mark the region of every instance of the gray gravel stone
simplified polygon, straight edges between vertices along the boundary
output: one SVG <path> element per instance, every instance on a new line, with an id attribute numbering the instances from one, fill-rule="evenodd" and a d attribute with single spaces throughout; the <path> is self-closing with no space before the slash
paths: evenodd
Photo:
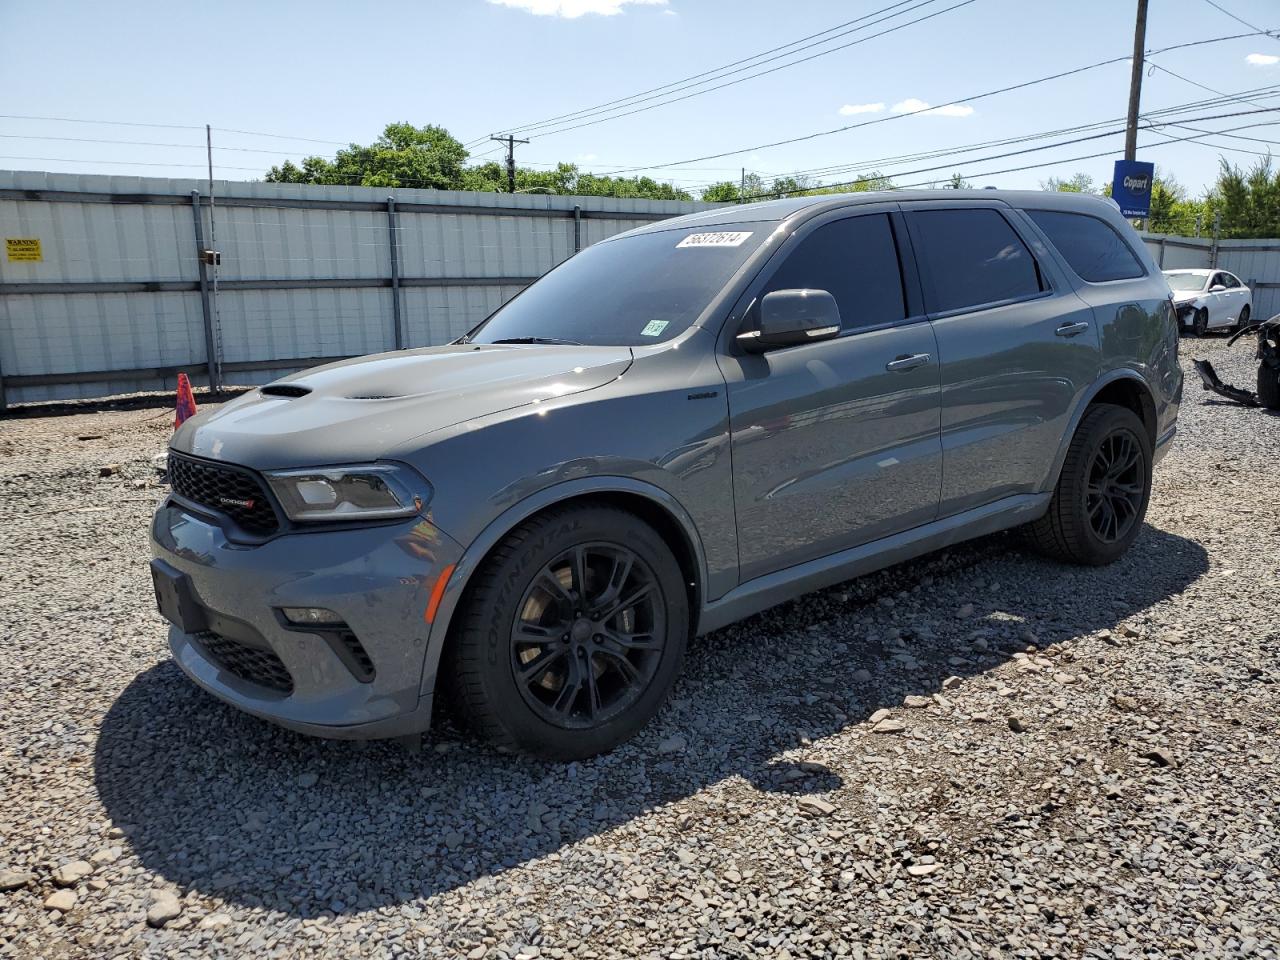
<path id="1" fill-rule="evenodd" d="M 492 752 L 442 724 L 417 756 L 396 745 L 316 741 L 263 724 L 204 695 L 173 666 L 147 574 L 147 523 L 160 495 L 149 464 L 172 432 L 168 407 L 0 418 L 0 704 L 0 802 L 4 867 L 30 879 L 0 896 L 0 958 L 87 957 L 532 957 L 558 960 L 945 957 L 1187 957 L 1280 959 L 1276 851 L 1280 849 L 1278 609 L 1280 418 L 1217 403 L 1189 388 L 1173 448 L 1158 470 L 1146 527 L 1128 555 L 1107 568 L 1062 567 L 1026 552 L 1013 535 L 985 538 L 808 596 L 692 642 L 684 677 L 648 732 L 606 756 L 562 766 Z M 1181 342 L 1182 363 L 1208 356 L 1228 381 L 1249 382 L 1249 352 L 1215 337 Z M 160 930 L 144 922 L 155 888 L 182 891 L 181 911 Z M 97 867 L 70 887 L 55 890 L 54 869 L 76 859 Z M 907 699 L 942 689 L 930 709 L 901 710 Z M 687 747 L 662 754 L 659 743 L 678 735 Z M 98 480 L 101 464 L 119 463 L 120 475 Z M 1028 726 L 1021 736 L 1007 730 L 1010 715 Z"/>

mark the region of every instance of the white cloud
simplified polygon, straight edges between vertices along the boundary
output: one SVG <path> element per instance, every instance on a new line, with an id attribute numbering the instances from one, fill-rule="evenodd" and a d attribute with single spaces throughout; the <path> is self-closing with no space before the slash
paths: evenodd
<path id="1" fill-rule="evenodd" d="M 669 0 L 488 0 L 493 4 L 522 10 L 538 16 L 553 16 L 569 19 L 577 18 L 587 14 L 610 16 L 621 14 L 626 5 L 666 6 Z"/>
<path id="2" fill-rule="evenodd" d="M 843 116 L 849 116 L 867 113 L 877 113 L 881 112 L 885 109 L 885 105 L 882 101 L 877 103 L 859 104 L 846 104 L 840 107 L 838 113 Z"/>
<path id="3" fill-rule="evenodd" d="M 584 154 L 580 154 L 577 158 L 578 162 L 591 162 L 598 159 L 597 155 L 593 153 L 588 153 Z"/>
<path id="4" fill-rule="evenodd" d="M 1256 53 L 1251 53 L 1245 57 L 1247 63 L 1257 66 L 1271 66 L 1280 63 L 1280 56 Z"/>
<path id="5" fill-rule="evenodd" d="M 938 107 L 932 107 L 926 102 L 917 98 L 909 98 L 892 105 L 891 111 L 898 114 L 907 114 L 920 113 L 926 115 L 953 117 L 966 117 L 972 115 L 974 111 L 971 106 L 958 104 L 946 105 Z"/>

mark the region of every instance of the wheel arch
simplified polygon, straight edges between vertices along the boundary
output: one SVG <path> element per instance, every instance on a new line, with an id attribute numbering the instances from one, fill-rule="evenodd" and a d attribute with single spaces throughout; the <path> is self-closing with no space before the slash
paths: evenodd
<path id="1" fill-rule="evenodd" d="M 1123 407 L 1135 413 L 1144 424 L 1153 449 L 1157 444 L 1158 416 L 1154 397 L 1148 383 L 1138 372 L 1128 368 L 1124 368 L 1111 371 L 1100 378 L 1081 399 L 1062 438 L 1051 470 L 1042 487 L 1043 491 L 1052 491 L 1057 485 L 1069 446 L 1084 416 L 1089 409 L 1100 404 L 1110 404 Z"/>
<path id="2" fill-rule="evenodd" d="M 700 536 L 692 518 L 676 498 L 660 487 L 627 477 L 601 476 L 566 481 L 543 489 L 505 510 L 488 524 L 466 549 L 452 571 L 430 625 L 421 683 L 421 694 L 428 697 L 435 690 L 440 660 L 448 639 L 450 625 L 476 572 L 503 538 L 520 524 L 547 511 L 575 504 L 606 504 L 634 513 L 655 529 L 671 549 L 680 565 L 689 596 L 691 634 L 696 627 L 704 600 L 703 588 L 706 578 L 706 563 Z"/>

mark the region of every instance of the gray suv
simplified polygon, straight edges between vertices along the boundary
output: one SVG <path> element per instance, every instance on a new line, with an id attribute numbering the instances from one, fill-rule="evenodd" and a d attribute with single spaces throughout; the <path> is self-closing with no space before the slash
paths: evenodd
<path id="1" fill-rule="evenodd" d="M 691 638 L 791 598 L 959 541 L 1019 525 L 1042 551 L 1069 562 L 1100 565 L 1118 558 L 1140 533 L 1154 467 L 1174 435 L 1182 384 L 1169 287 L 1114 204 L 1071 194 L 934 191 L 811 197 L 732 207 L 661 222 L 598 243 L 557 267 L 455 343 L 333 363 L 270 384 L 186 423 L 171 441 L 171 492 L 152 523 L 154 585 L 175 660 L 198 685 L 239 708 L 298 731 L 343 738 L 409 736 L 427 729 L 437 692 L 472 729 L 500 746 L 563 760 L 603 752 L 638 732 L 668 696 Z"/>

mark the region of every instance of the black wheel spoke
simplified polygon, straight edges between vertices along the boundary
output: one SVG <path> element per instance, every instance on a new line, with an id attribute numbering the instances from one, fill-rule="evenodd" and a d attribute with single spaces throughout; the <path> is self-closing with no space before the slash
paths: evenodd
<path id="1" fill-rule="evenodd" d="M 596 654 L 606 661 L 609 667 L 619 672 L 627 683 L 634 683 L 640 679 L 640 674 L 637 668 L 627 657 L 624 652 L 619 652 L 604 646 Z"/>
<path id="2" fill-rule="evenodd" d="M 583 679 L 583 672 L 576 657 L 567 657 L 568 670 L 563 684 L 551 706 L 553 711 L 558 714 L 567 715 L 571 712 L 582 690 Z"/>
<path id="3" fill-rule="evenodd" d="M 621 613 L 634 607 L 639 603 L 649 597 L 653 589 L 653 583 L 646 583 L 634 590 L 623 599 L 615 603 L 601 614 L 599 618 L 601 621 L 608 622 Z"/>
<path id="4" fill-rule="evenodd" d="M 523 663 L 519 678 L 522 683 L 530 683 L 538 681 L 548 668 L 563 658 L 567 652 L 565 648 L 556 647 L 547 649 L 532 660 Z"/>
<path id="5" fill-rule="evenodd" d="M 602 627 L 602 634 L 607 640 L 622 650 L 656 650 L 661 648 L 661 641 L 651 633 L 630 633 L 607 627 Z"/>

